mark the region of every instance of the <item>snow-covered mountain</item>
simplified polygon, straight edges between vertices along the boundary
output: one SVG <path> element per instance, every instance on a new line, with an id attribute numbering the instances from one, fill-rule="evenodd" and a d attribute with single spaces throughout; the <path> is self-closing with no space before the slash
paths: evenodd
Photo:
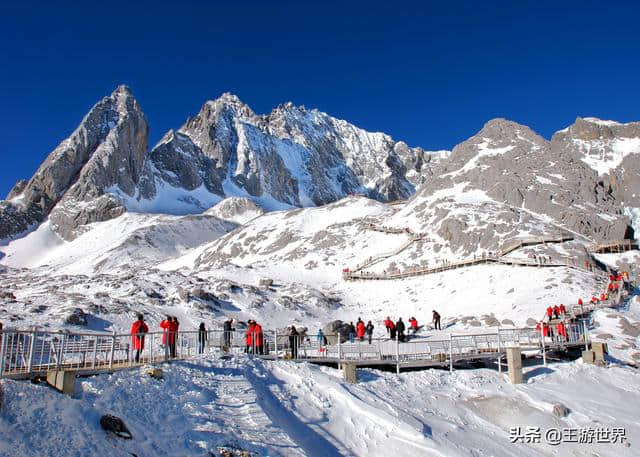
<path id="1" fill-rule="evenodd" d="M 381 133 L 370 133 L 319 111 L 284 103 L 267 115 L 258 116 L 234 95 L 224 93 L 218 100 L 206 102 L 198 114 L 176 131 L 169 131 L 153 149 L 147 151 L 148 125 L 140 107 L 128 88 L 120 85 L 115 92 L 95 105 L 73 134 L 55 149 L 29 181 L 19 181 L 0 206 L 0 240 L 12 238 L 29 231 L 49 217 L 53 230 L 68 241 L 81 234 L 85 225 L 114 218 L 126 211 L 177 214 L 201 213 L 228 196 L 250 198 L 268 210 L 321 205 L 335 201 L 349 194 L 360 193 L 382 201 L 405 199 L 414 193 L 416 187 L 429 178 L 431 162 L 437 162 L 446 153 L 429 153 L 420 148 L 412 148 Z"/>
<path id="2" fill-rule="evenodd" d="M 128 332 L 135 314 L 142 311 L 152 331 L 167 314 L 179 317 L 182 330 L 194 330 L 202 322 L 214 329 L 231 316 L 239 322 L 256 319 L 268 330 L 294 324 L 314 332 L 333 320 L 372 320 L 375 338 L 385 336 L 382 319 L 415 316 L 421 324 L 428 323 L 434 308 L 443 316 L 443 331 L 420 330 L 418 338 L 447 338 L 449 333 L 475 333 L 535 325 L 548 305 L 575 303 L 604 291 L 603 270 L 608 267 L 639 273 L 640 252 L 596 254 L 589 250 L 596 242 L 636 238 L 640 210 L 640 125 L 580 118 L 547 141 L 526 126 L 496 118 L 451 151 L 429 152 L 361 129 L 316 110 L 286 104 L 259 116 L 232 94 L 205 103 L 200 112 L 149 150 L 147 121 L 129 89 L 123 86 L 94 106 L 73 134 L 53 151 L 30 180 L 19 182 L 0 205 L 0 319 L 6 327 Z M 478 449 L 493 455 L 540 455 L 540 448 L 513 446 L 506 432 L 510 426 L 627 426 L 630 438 L 637 431 L 632 400 L 637 398 L 638 375 L 626 365 L 640 361 L 640 300 L 632 296 L 620 308 L 596 310 L 590 323 L 592 339 L 608 342 L 612 366 L 608 370 L 576 362 L 550 362 L 548 368 L 526 367 L 528 384 L 513 387 L 496 370 L 424 371 L 398 375 L 363 369 L 361 384 L 346 386 L 335 369 L 285 361 L 265 361 L 242 355 L 220 358 L 210 352 L 199 359 L 165 365 L 165 380 L 159 384 L 135 371 L 84 379 L 74 399 L 62 399 L 32 383 L 3 382 L 9 402 L 0 415 L 0 454 L 65 453 L 68 440 L 58 440 L 60 431 L 73 437 L 75 451 L 91 456 L 111 448 L 113 455 L 210 455 L 230 443 L 260 455 L 477 455 Z M 127 446 L 105 439 L 84 417 L 99 417 L 106 409 L 124 417 L 136 436 Z M 393 272 L 408 271 L 484 257 L 497 252 L 513 264 L 486 263 L 402 279 L 366 280 Z M 626 447 L 604 444 L 592 448 L 602 455 L 637 455 L 637 444 Z M 566 442 L 542 454 L 582 452 L 584 447 Z M 558 419 L 549 412 L 558 401 L 570 407 L 570 418 Z M 528 260 L 543 258 L 550 268 L 523 266 Z M 350 270 L 365 274 L 365 280 L 345 281 Z M 546 240 L 530 246 L 517 243 L 534 238 Z M 170 407 L 158 415 L 157 401 Z M 423 395 L 426 384 L 434 395 Z"/>
<path id="3" fill-rule="evenodd" d="M 497 118 L 449 153 L 412 148 L 381 133 L 370 133 L 318 111 L 283 104 L 267 115 L 258 115 L 230 93 L 204 104 L 199 113 L 148 151 L 146 119 L 130 90 L 122 86 L 91 109 L 77 130 L 52 153 L 29 181 L 19 182 L 0 206 L 0 264 L 9 270 L 0 276 L 1 285 L 15 297 L 0 298 L 0 315 L 20 323 L 22 309 L 36 310 L 25 317 L 64 326 L 64 313 L 77 307 L 119 329 L 134 309 L 145 309 L 152 322 L 170 310 L 187 323 L 203 318 L 217 320 L 229 315 L 242 319 L 256 316 L 276 326 L 293 320 L 303 325 L 320 325 L 332 318 L 354 318 L 363 312 L 380 319 L 391 310 L 428 316 L 433 302 L 442 303 L 453 322 L 498 318 L 520 324 L 536 319 L 539 308 L 550 302 L 568 302 L 600 288 L 598 277 L 563 266 L 553 271 L 490 265 L 405 280 L 380 283 L 343 281 L 342 270 L 376 258 L 365 270 L 373 274 L 430 266 L 482 256 L 522 238 L 569 235 L 573 240 L 518 249 L 508 255 L 525 259 L 541 254 L 563 264 L 568 258 L 579 265 L 595 261 L 588 249 L 594 242 L 634 237 L 635 216 L 640 210 L 637 187 L 638 126 L 586 118 L 559 132 L 549 142 L 527 127 Z M 638 256 L 633 252 L 624 255 L 598 258 L 598 262 L 634 270 Z M 382 233 L 368 230 L 368 224 L 398 228 L 401 234 Z M 273 279 L 276 287 L 259 287 L 263 278 Z M 596 161 L 609 164 L 603 175 Z M 51 306 L 52 297 L 61 306 Z"/>

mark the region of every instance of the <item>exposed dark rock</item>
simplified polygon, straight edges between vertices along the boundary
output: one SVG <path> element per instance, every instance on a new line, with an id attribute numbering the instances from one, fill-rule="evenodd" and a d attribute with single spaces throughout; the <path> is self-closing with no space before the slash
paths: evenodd
<path id="1" fill-rule="evenodd" d="M 102 416 L 100 420 L 100 424 L 103 429 L 108 432 L 113 434 L 118 437 L 125 439 L 132 439 L 132 435 L 131 433 L 122 419 L 118 417 L 113 415 L 108 414 Z"/>

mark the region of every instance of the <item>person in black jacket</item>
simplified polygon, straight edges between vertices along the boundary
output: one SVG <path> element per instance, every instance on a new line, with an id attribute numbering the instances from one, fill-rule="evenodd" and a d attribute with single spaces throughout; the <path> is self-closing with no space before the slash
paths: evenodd
<path id="1" fill-rule="evenodd" d="M 368 339 L 368 343 L 371 344 L 372 340 L 372 333 L 373 335 L 374 326 L 371 321 L 368 321 L 366 328 L 366 332 Z"/>
<path id="2" fill-rule="evenodd" d="M 291 355 L 292 359 L 296 359 L 298 354 L 299 334 L 296 329 L 292 324 L 289 337 L 289 341 L 291 350 Z"/>
<path id="3" fill-rule="evenodd" d="M 440 314 L 436 311 L 434 310 L 432 311 L 433 315 L 434 330 L 441 330 L 440 320 L 441 320 Z"/>
<path id="4" fill-rule="evenodd" d="M 198 353 L 201 354 L 204 352 L 205 345 L 208 338 L 207 331 L 205 327 L 205 323 L 201 322 L 198 332 L 198 344 L 199 342 L 198 349 L 199 349 Z"/>
<path id="5" fill-rule="evenodd" d="M 405 341 L 405 337 L 404 333 L 405 329 L 405 325 L 401 317 L 400 317 L 396 324 L 396 331 L 398 335 L 398 339 L 401 343 Z"/>
<path id="6" fill-rule="evenodd" d="M 232 347 L 231 346 L 231 335 L 232 333 L 235 329 L 232 328 L 233 319 L 229 319 L 224 322 L 223 327 L 224 346 L 228 348 Z"/>
<path id="7" fill-rule="evenodd" d="M 356 334 L 356 330 L 354 325 L 353 322 L 350 322 L 349 326 L 349 330 L 348 334 L 349 342 L 352 343 L 355 341 Z"/>

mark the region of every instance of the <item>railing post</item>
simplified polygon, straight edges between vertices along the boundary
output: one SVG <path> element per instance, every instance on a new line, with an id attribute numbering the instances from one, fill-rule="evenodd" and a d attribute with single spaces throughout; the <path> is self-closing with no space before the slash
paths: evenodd
<path id="1" fill-rule="evenodd" d="M 583 321 L 583 334 L 585 345 L 585 350 L 587 351 L 589 350 L 588 341 L 588 332 L 586 320 L 585 318 Z"/>
<path id="2" fill-rule="evenodd" d="M 400 367 L 399 350 L 399 332 L 396 332 L 396 371 L 399 376 L 400 371 Z"/>
<path id="3" fill-rule="evenodd" d="M 498 366 L 498 370 L 500 374 L 502 372 L 501 361 L 501 345 L 500 334 L 500 330 L 498 327 L 497 332 L 497 339 L 498 349 L 497 347 L 498 353 L 498 360 L 497 358 Z"/>
<path id="4" fill-rule="evenodd" d="M 95 337 L 94 348 L 92 366 L 92 368 L 95 368 L 97 361 L 97 350 L 99 342 L 99 337 L 97 334 Z"/>
<path id="5" fill-rule="evenodd" d="M 274 333 L 274 344 L 275 360 L 278 360 L 278 350 L 277 343 L 278 345 L 277 338 L 278 340 L 277 333 L 277 328 L 275 328 Z"/>
<path id="6" fill-rule="evenodd" d="M 66 335 L 62 333 L 61 340 L 61 341 L 59 353 L 57 364 L 57 369 L 59 370 L 62 363 L 62 359 L 64 354 L 64 350 L 66 339 Z"/>
<path id="7" fill-rule="evenodd" d="M 541 321 L 540 331 L 540 335 L 541 347 L 543 359 L 543 366 L 547 367 L 546 353 L 546 349 L 544 337 L 544 326 L 542 322 Z"/>
<path id="8" fill-rule="evenodd" d="M 113 368 L 114 354 L 115 350 L 116 334 L 115 329 L 112 333 L 112 337 L 110 353 L 109 364 L 109 369 Z"/>
<path id="9" fill-rule="evenodd" d="M 7 334 L 0 331 L 0 377 L 2 377 L 4 371 L 5 363 L 6 356 Z"/>
<path id="10" fill-rule="evenodd" d="M 338 369 L 340 369 L 342 368 L 341 363 L 342 349 L 341 351 L 341 334 L 339 330 L 337 334 L 338 344 Z"/>
<path id="11" fill-rule="evenodd" d="M 28 365 L 27 372 L 30 374 L 32 370 L 34 353 L 35 343 L 35 342 L 37 338 L 37 330 L 35 327 L 31 335 L 31 339 L 29 349 L 28 361 Z"/>
<path id="12" fill-rule="evenodd" d="M 453 370 L 453 363 L 452 344 L 452 334 L 449 334 L 449 350 L 450 368 L 450 372 L 454 371 Z"/>

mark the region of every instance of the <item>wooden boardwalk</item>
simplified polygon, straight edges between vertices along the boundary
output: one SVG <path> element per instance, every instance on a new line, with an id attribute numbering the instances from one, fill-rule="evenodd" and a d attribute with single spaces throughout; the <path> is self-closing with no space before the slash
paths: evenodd
<path id="1" fill-rule="evenodd" d="M 367 272 L 363 269 L 399 254 L 415 242 L 427 239 L 425 234 L 417 234 L 409 228 L 388 227 L 369 223 L 362 225 L 367 229 L 379 232 L 393 234 L 405 234 L 409 239 L 396 249 L 389 252 L 370 257 L 354 267 L 343 270 L 343 280 L 392 280 L 409 278 L 424 275 L 440 273 L 445 271 L 468 267 L 481 264 L 496 263 L 514 266 L 537 267 L 567 267 L 592 272 L 594 271 L 580 268 L 572 258 L 560 258 L 560 260 L 550 260 L 541 257 L 537 259 L 521 259 L 505 257 L 510 253 L 523 247 L 542 244 L 563 243 L 574 239 L 572 235 L 561 234 L 554 236 L 512 240 L 506 244 L 496 253 L 491 253 L 456 262 L 450 262 L 444 261 L 440 264 L 432 267 L 424 266 L 414 266 L 406 269 L 382 273 Z"/>

